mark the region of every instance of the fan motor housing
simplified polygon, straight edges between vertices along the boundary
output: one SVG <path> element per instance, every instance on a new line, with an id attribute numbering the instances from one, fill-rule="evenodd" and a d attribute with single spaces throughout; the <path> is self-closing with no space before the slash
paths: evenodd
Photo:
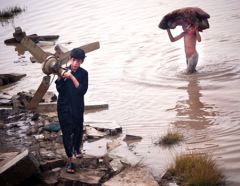
<path id="1" fill-rule="evenodd" d="M 55 68 L 57 64 L 57 60 L 55 56 L 53 55 L 49 55 L 51 56 L 48 56 L 43 64 L 42 69 L 43 72 L 48 75 L 55 73 L 58 73 L 54 70 L 56 70 Z"/>

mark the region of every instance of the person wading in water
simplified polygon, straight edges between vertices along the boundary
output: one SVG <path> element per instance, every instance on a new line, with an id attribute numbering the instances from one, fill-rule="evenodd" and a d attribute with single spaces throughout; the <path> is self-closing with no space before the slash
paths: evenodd
<path id="1" fill-rule="evenodd" d="M 184 45 L 186 58 L 187 68 L 187 73 L 191 74 L 192 73 L 196 72 L 196 68 L 198 60 L 198 54 L 196 50 L 196 41 L 201 42 L 201 37 L 197 28 L 190 24 L 184 24 L 182 27 L 183 31 L 182 33 L 175 37 L 173 37 L 171 32 L 170 29 L 167 29 L 167 32 L 171 42 L 174 42 L 182 38 L 184 38 Z"/>

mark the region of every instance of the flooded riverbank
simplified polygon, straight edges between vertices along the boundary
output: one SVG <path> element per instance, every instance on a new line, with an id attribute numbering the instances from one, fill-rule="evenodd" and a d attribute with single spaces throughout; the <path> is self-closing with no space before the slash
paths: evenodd
<path id="1" fill-rule="evenodd" d="M 213 153 L 219 164 L 223 168 L 229 185 L 236 186 L 240 184 L 240 160 L 240 134 L 240 102 L 239 98 L 240 69 L 239 64 L 240 56 L 237 50 L 240 46 L 239 23 L 239 1 L 235 0 L 228 1 L 227 6 L 225 0 L 202 2 L 194 0 L 171 2 L 152 0 L 142 3 L 138 1 L 99 1 L 91 0 L 86 3 L 79 1 L 60 1 L 56 2 L 40 1 L 30 1 L 22 0 L 18 2 L 20 6 L 26 6 L 25 12 L 14 19 L 14 26 L 20 26 L 29 34 L 36 33 L 40 35 L 55 34 L 60 35 L 57 43 L 72 43 L 64 46 L 69 49 L 96 41 L 100 41 L 100 49 L 88 55 L 83 66 L 89 73 L 89 88 L 86 99 L 92 101 L 103 101 L 109 103 L 109 109 L 101 112 L 89 113 L 85 115 L 85 120 L 114 120 L 121 125 L 125 134 L 132 134 L 141 136 L 144 138 L 134 146 L 133 150 L 149 168 L 155 176 L 159 176 L 172 161 L 176 153 L 184 152 L 188 150 L 194 150 Z M 210 28 L 201 33 L 202 41 L 196 46 L 200 56 L 196 75 L 185 75 L 186 66 L 183 45 L 182 41 L 170 43 L 166 32 L 158 28 L 158 24 L 163 16 L 172 10 L 187 6 L 199 6 L 210 14 Z M 43 75 L 40 64 L 31 64 L 28 53 L 25 58 L 19 59 L 13 48 L 5 46 L 3 41 L 11 37 L 14 31 L 12 23 L 0 27 L 0 63 L 1 73 L 15 73 L 21 71 L 28 75 L 15 85 L 4 90 L 11 95 L 23 90 L 36 89 L 41 81 Z M 162 148 L 154 145 L 155 139 L 165 133 L 170 128 L 176 128 L 184 134 L 186 142 L 172 149 Z M 15 5 L 14 0 L 1 2 L 1 9 L 10 5 Z M 44 50 L 52 50 L 54 46 L 43 46 Z M 49 89 L 57 92 L 53 83 Z M 181 29 L 174 31 L 175 36 Z M 125 153 L 121 148 L 116 150 Z"/>

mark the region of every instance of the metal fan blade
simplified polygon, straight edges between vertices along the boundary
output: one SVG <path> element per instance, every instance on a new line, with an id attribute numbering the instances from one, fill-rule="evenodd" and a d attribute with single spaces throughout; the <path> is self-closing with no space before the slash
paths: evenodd
<path id="1" fill-rule="evenodd" d="M 41 83 L 33 97 L 30 102 L 27 106 L 27 109 L 31 110 L 35 110 L 37 107 L 39 103 L 40 102 L 47 91 L 50 85 L 50 76 L 44 76 Z"/>
<path id="2" fill-rule="evenodd" d="M 94 43 L 87 44 L 80 47 L 78 47 L 85 51 L 85 53 L 86 53 L 96 50 L 100 48 L 100 46 L 99 42 L 92 42 Z M 69 60 L 70 54 L 71 51 L 67 51 L 69 52 L 66 52 L 62 54 L 60 54 L 59 58 L 61 65 L 65 64 Z"/>
<path id="3" fill-rule="evenodd" d="M 44 51 L 38 46 L 29 38 L 28 37 L 24 37 L 21 41 L 20 43 L 30 52 L 37 61 L 37 62 L 41 63 L 44 62 L 45 58 L 46 59 L 48 55 L 49 54 Z"/>
<path id="4" fill-rule="evenodd" d="M 87 44 L 80 47 L 78 47 L 85 51 L 85 53 L 86 53 L 96 50 L 100 48 L 100 46 L 99 42 L 92 42 L 94 43 Z"/>

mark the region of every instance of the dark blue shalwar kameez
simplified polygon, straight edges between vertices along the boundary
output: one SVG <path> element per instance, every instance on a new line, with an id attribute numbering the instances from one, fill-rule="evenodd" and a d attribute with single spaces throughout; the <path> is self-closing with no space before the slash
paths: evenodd
<path id="1" fill-rule="evenodd" d="M 87 91 L 88 87 L 88 73 L 84 68 L 79 67 L 75 72 L 71 72 L 79 82 L 79 87 L 77 88 L 75 87 L 73 81 L 70 79 L 64 78 L 55 81 L 57 90 L 59 93 L 57 104 L 58 117 L 63 135 L 63 142 L 66 153 L 69 158 L 73 156 L 73 153 L 80 154 L 80 146 L 82 142 L 83 129 L 84 113 L 84 96 Z"/>

